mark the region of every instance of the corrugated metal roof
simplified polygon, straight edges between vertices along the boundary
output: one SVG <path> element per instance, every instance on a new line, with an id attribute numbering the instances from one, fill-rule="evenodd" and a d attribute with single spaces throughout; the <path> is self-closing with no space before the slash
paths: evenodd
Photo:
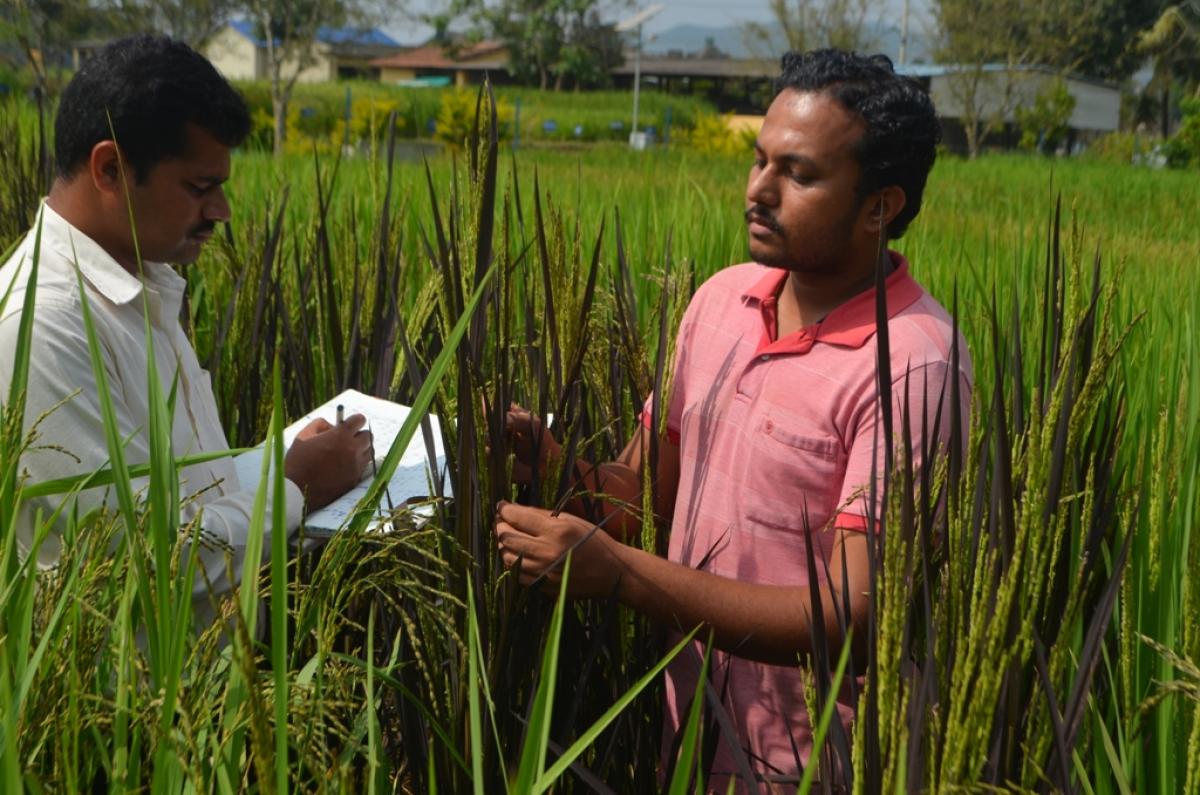
<path id="1" fill-rule="evenodd" d="M 1062 75 L 1061 70 L 1042 65 L 1030 64 L 1011 65 L 1000 63 L 990 63 L 978 66 L 967 64 L 895 64 L 894 69 L 897 74 L 915 78 L 924 78 L 939 77 L 968 71 L 978 68 L 985 73 L 1026 72 L 1054 75 Z M 1064 75 L 1065 78 L 1117 90 L 1119 87 L 1115 84 L 1094 78 L 1069 73 Z"/>

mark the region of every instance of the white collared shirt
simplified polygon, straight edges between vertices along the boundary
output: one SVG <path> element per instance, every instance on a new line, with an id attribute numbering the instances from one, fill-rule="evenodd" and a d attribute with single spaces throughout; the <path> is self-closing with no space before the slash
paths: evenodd
<path id="1" fill-rule="evenodd" d="M 207 371 L 203 370 L 179 320 L 186 281 L 165 264 L 143 263 L 144 280 L 132 276 L 103 249 L 43 202 L 40 215 L 42 225 L 25 414 L 25 433 L 36 427 L 36 437 L 20 461 L 30 484 L 90 472 L 108 465 L 109 454 L 83 317 L 75 262 L 87 297 L 121 438 L 128 439 L 124 454 L 128 466 L 149 461 L 149 407 L 145 306 L 162 394 L 169 395 L 177 377 L 177 393 L 172 432 L 173 454 L 179 456 L 228 449 Z M 197 558 L 216 597 L 230 590 L 241 572 L 255 493 L 241 489 L 231 457 L 180 470 L 181 527 L 199 516 L 204 539 Z M 37 223 L 0 270 L 0 298 L 12 288 L 0 317 L 0 402 L 7 402 L 14 366 L 14 356 L 37 231 Z M 17 540 L 25 554 L 32 546 L 36 510 L 47 516 L 62 502 L 62 496 L 25 501 L 17 521 Z M 289 534 L 300 524 L 304 497 L 295 484 L 286 480 L 286 524 Z M 116 509 L 115 495 L 105 488 L 93 488 L 78 495 L 79 515 L 102 504 Z M 194 593 L 196 621 L 211 621 L 213 613 L 205 578 L 198 573 Z M 62 542 L 56 527 L 38 550 L 38 565 L 49 568 L 58 563 Z M 271 501 L 268 496 L 264 556 L 270 549 Z M 135 492 L 146 487 L 147 478 L 134 480 Z"/>

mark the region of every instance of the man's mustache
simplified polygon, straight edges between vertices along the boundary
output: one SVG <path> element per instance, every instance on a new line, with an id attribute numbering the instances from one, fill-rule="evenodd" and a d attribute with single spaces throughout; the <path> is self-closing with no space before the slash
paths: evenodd
<path id="1" fill-rule="evenodd" d="M 783 234 L 783 228 L 770 213 L 766 208 L 760 205 L 755 205 L 745 211 L 744 216 L 747 223 L 754 222 L 765 226 L 774 232 L 781 235 Z"/>

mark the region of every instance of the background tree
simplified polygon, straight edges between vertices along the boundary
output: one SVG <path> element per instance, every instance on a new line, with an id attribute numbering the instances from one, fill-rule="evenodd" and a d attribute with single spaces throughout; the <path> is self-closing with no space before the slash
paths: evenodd
<path id="1" fill-rule="evenodd" d="M 288 109 L 292 92 L 299 75 L 319 61 L 318 36 L 321 30 L 347 26 L 368 27 L 377 15 L 377 8 L 372 0 L 244 0 L 243 8 L 255 25 L 255 33 L 262 41 L 265 48 L 274 122 L 274 151 L 281 154 L 286 137 Z"/>
<path id="2" fill-rule="evenodd" d="M 1035 149 L 1044 154 L 1054 154 L 1060 145 L 1064 144 L 1068 138 L 1070 118 L 1076 105 L 1076 99 L 1071 93 L 1064 79 L 1060 78 L 1045 85 L 1036 95 L 1031 105 L 1016 108 L 1016 120 L 1021 129 L 1020 147 L 1027 149 Z"/>
<path id="3" fill-rule="evenodd" d="M 1060 4 L 1047 4 L 1042 11 L 1043 29 L 1038 33 L 1046 45 L 1041 48 L 1044 63 L 1089 77 L 1118 82 L 1127 79 L 1145 63 L 1147 57 L 1135 46 L 1139 33 L 1154 23 L 1164 9 L 1166 0 L 1060 0 Z"/>
<path id="4" fill-rule="evenodd" d="M 185 42 L 199 50 L 213 38 L 243 6 L 238 0 L 109 0 L 104 9 L 111 17 L 120 20 L 123 28 L 129 29 L 154 30 Z"/>
<path id="5" fill-rule="evenodd" d="M 622 40 L 612 24 L 603 20 L 604 15 L 624 5 L 605 7 L 597 0 L 503 0 L 495 6 L 478 6 L 475 14 L 478 26 L 484 33 L 503 42 L 509 51 L 509 72 L 518 82 L 561 90 L 568 80 L 576 87 L 599 87 L 609 84 L 611 70 L 624 62 Z"/>
<path id="6" fill-rule="evenodd" d="M 49 88 L 49 76 L 52 70 L 63 67 L 70 63 L 72 46 L 83 37 L 108 32 L 106 21 L 87 0 L 6 0 L 0 7 L 0 40 L 13 42 L 31 71 L 39 98 L 46 96 Z"/>
<path id="7" fill-rule="evenodd" d="M 602 21 L 598 10 L 587 3 L 576 2 L 569 28 L 556 67 L 556 89 L 562 88 L 565 81 L 570 79 L 576 91 L 582 88 L 605 88 L 612 85 L 611 72 L 624 63 L 624 49 L 622 36 L 615 30 L 614 24 Z"/>
<path id="8" fill-rule="evenodd" d="M 1149 88 L 1160 91 L 1161 134 L 1165 138 L 1170 134 L 1170 93 L 1172 83 L 1177 81 L 1185 86 L 1185 90 L 1200 96 L 1200 0 L 1185 0 L 1185 2 L 1165 8 L 1152 26 L 1137 38 L 1137 52 L 1153 59 L 1153 77 Z"/>
<path id="9" fill-rule="evenodd" d="M 1064 75 L 1073 74 L 1113 81 L 1124 81 L 1146 61 L 1147 51 L 1137 46 L 1138 32 L 1150 26 L 1163 12 L 1165 0 L 1060 0 L 1051 4 L 1032 0 L 996 0 L 983 6 L 971 0 L 934 0 L 932 10 L 938 31 L 935 55 L 941 63 L 958 67 L 949 77 L 950 90 L 960 105 L 969 154 L 975 156 L 984 138 L 1010 116 L 1021 97 L 1022 68 L 1033 65 L 1048 67 Z M 1185 0 L 1184 5 L 1195 5 L 1198 0 Z"/>
<path id="10" fill-rule="evenodd" d="M 771 19 L 766 22 L 748 22 L 743 24 L 743 35 L 749 48 L 763 57 L 773 59 L 787 51 L 804 51 L 824 47 L 833 47 L 861 52 L 870 49 L 877 44 L 870 25 L 880 18 L 883 9 L 879 0 L 770 0 L 769 5 Z"/>
<path id="11" fill-rule="evenodd" d="M 950 68 L 945 82 L 958 107 L 970 159 L 978 155 L 982 142 L 1012 111 L 1018 97 L 1016 75 L 1020 67 L 1030 62 L 1034 55 L 1028 31 L 1033 13 L 1028 0 L 998 0 L 982 8 L 973 0 L 935 0 L 932 8 L 938 29 L 938 38 L 934 53 L 936 59 Z"/>

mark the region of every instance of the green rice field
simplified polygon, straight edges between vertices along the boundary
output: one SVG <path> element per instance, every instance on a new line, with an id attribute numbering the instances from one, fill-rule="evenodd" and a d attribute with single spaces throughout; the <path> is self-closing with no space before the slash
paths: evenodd
<path id="1" fill-rule="evenodd" d="M 6 526 L 0 575 L 0 784 L 2 791 L 703 792 L 721 721 L 717 704 L 693 712 L 667 769 L 660 767 L 662 664 L 678 653 L 647 620 L 603 600 L 573 602 L 520 588 L 501 568 L 491 536 L 492 506 L 501 498 L 554 506 L 567 486 L 553 473 L 530 490 L 511 487 L 501 417 L 510 400 L 550 414 L 571 456 L 604 461 L 625 446 L 644 395 L 667 387 L 673 331 L 696 283 L 747 256 L 741 202 L 750 158 L 671 149 L 634 153 L 616 145 L 512 150 L 483 132 L 479 140 L 424 160 L 389 158 L 386 145 L 361 156 L 237 153 L 228 192 L 234 220 L 187 271 L 191 336 L 213 382 L 231 445 L 252 445 L 349 386 L 441 415 L 457 496 L 422 527 L 401 516 L 391 536 L 363 534 L 364 513 L 315 556 L 291 559 L 279 533 L 227 611 L 233 637 L 187 631 L 187 539 L 194 528 L 161 525 L 173 498 L 159 466 L 139 508 L 70 521 L 68 553 L 56 571 L 38 572 L 16 548 L 9 521 L 27 489 L 16 464 L 23 445 L 19 395 L 7 395 L 0 443 L 0 517 Z M 1200 183 L 1195 172 L 1156 171 L 1093 161 L 995 155 L 969 162 L 943 156 L 931 176 L 921 215 L 895 247 L 911 259 L 914 276 L 955 313 L 975 364 L 970 443 L 943 468 L 897 454 L 877 562 L 867 668 L 855 668 L 846 647 L 816 647 L 808 660 L 811 711 L 819 716 L 845 681 L 862 683 L 852 738 L 828 721 L 810 766 L 786 791 L 1200 793 L 1200 537 L 1200 333 Z M 33 126 L 0 120 L 0 249 L 19 239 L 41 192 Z M 661 550 L 665 531 L 648 517 L 637 543 Z"/>

